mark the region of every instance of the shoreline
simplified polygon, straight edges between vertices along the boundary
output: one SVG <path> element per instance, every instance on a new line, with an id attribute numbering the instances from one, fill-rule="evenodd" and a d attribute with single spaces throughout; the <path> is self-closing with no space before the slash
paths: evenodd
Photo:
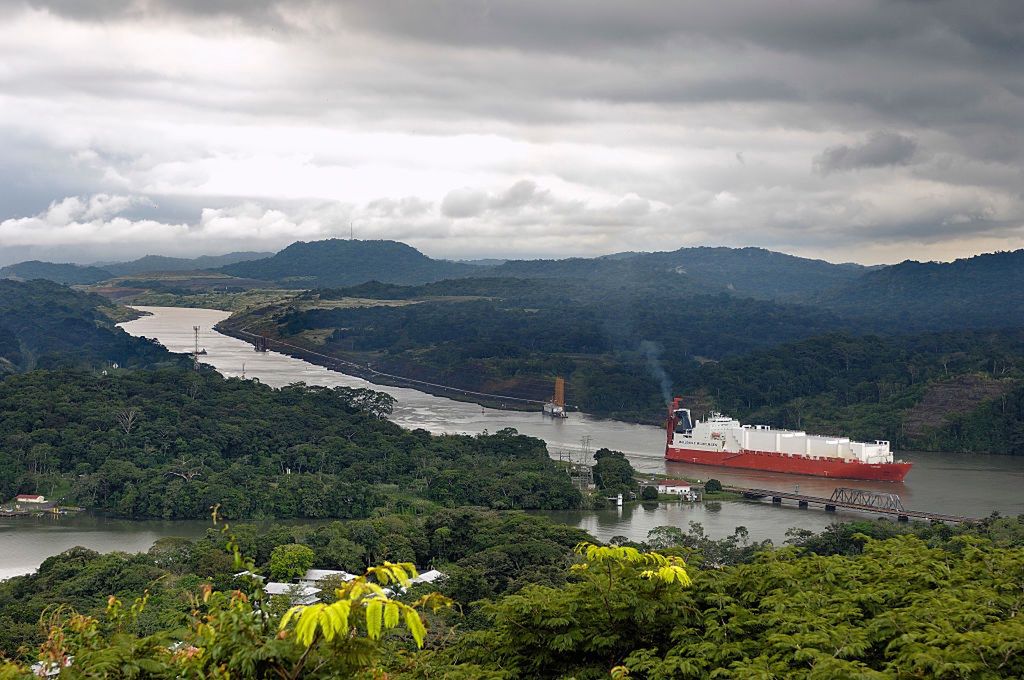
<path id="1" fill-rule="evenodd" d="M 540 412 L 541 404 L 524 403 L 535 401 L 509 395 L 507 401 L 474 390 L 444 386 L 413 378 L 403 378 L 344 359 L 321 354 L 311 349 L 288 343 L 268 336 L 269 350 L 343 374 L 362 379 L 374 385 L 411 389 L 434 396 L 446 398 L 465 403 L 474 403 L 486 408 L 525 412 Z M 213 329 L 222 334 L 252 344 L 251 333 L 220 321 Z M 651 424 L 647 423 L 636 423 L 587 414 L 590 418 L 633 424 Z M 579 414 L 583 411 L 572 411 Z"/>

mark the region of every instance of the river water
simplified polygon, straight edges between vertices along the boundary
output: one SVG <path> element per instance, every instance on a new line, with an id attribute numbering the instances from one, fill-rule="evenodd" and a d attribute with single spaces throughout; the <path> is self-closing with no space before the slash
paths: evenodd
<path id="1" fill-rule="evenodd" d="M 563 420 L 546 418 L 542 414 L 486 408 L 408 389 L 377 385 L 282 354 L 254 352 L 249 343 L 215 332 L 212 326 L 229 315 L 226 311 L 184 308 L 139 307 L 150 315 L 121 325 L 132 335 L 156 338 L 171 351 L 190 352 L 194 342 L 192 326 L 200 326 L 200 346 L 208 351 L 201 359 L 227 377 L 244 375 L 275 387 L 302 381 L 310 385 L 364 387 L 389 393 L 397 399 L 392 419 L 406 428 L 423 428 L 436 433 L 477 433 L 510 427 L 545 440 L 553 454 L 579 451 L 582 438 L 589 437 L 591 449 L 605 447 L 625 452 L 637 471 L 703 479 L 713 476 L 726 484 L 789 491 L 798 486 L 801 493 L 828 497 L 837 485 L 899 493 L 906 508 L 979 517 L 995 512 L 1024 515 L 1024 457 L 919 453 L 900 454 L 916 464 L 903 483 L 842 481 L 666 462 L 663 457 L 664 433 L 660 428 L 599 419 L 575 412 Z M 700 522 L 711 536 L 729 535 L 737 525 L 745 526 L 754 540 L 769 538 L 780 544 L 790 526 L 818 531 L 837 519 L 850 519 L 861 515 L 775 507 L 762 503 L 733 502 L 714 505 L 664 504 L 575 513 L 549 513 L 553 518 L 582 527 L 602 540 L 620 534 L 640 541 L 655 526 L 670 524 L 686 528 L 690 521 Z M 79 518 L 43 521 L 7 520 L 0 524 L 0 578 L 34 570 L 42 560 L 75 544 L 100 549 L 147 549 L 155 538 L 165 535 L 191 535 L 202 530 L 194 523 L 126 522 Z"/>

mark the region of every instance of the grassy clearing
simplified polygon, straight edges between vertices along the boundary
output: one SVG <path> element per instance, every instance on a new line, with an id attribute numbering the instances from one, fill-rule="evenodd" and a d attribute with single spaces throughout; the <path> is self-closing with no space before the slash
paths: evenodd
<path id="1" fill-rule="evenodd" d="M 419 303 L 419 300 L 387 300 L 363 298 L 342 298 L 335 300 L 325 300 L 319 299 L 298 301 L 296 305 L 300 310 L 305 311 L 316 309 L 346 309 L 366 307 L 400 307 Z"/>
<path id="2" fill-rule="evenodd" d="M 191 294 L 183 294 L 147 291 L 118 300 L 126 304 L 148 306 L 168 306 L 218 309 L 234 312 L 244 312 L 259 307 L 283 303 L 295 297 L 300 291 L 280 289 L 255 289 L 242 292 L 199 292 Z"/>

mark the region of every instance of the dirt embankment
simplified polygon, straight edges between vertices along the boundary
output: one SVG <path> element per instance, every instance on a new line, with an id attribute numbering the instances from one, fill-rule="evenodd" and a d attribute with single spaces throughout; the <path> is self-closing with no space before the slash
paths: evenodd
<path id="1" fill-rule="evenodd" d="M 910 437 L 922 436 L 926 431 L 942 426 L 949 415 L 958 412 L 971 411 L 984 402 L 1000 397 L 1012 389 L 1018 382 L 1011 380 L 997 380 L 981 374 L 967 374 L 933 384 L 927 390 L 922 400 L 906 412 L 903 423 L 905 433 Z"/>

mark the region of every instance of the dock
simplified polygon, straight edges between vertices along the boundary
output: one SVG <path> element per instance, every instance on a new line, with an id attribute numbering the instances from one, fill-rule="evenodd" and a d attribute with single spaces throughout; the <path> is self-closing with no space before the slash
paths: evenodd
<path id="1" fill-rule="evenodd" d="M 794 492 L 728 486 L 722 489 L 742 495 L 746 498 L 759 500 L 770 497 L 773 504 L 781 505 L 784 500 L 798 503 L 799 508 L 808 508 L 812 505 L 821 505 L 826 512 L 836 512 L 839 508 L 894 516 L 898 521 L 905 522 L 912 519 L 933 522 L 941 522 L 961 524 L 980 522 L 976 518 L 932 512 L 905 509 L 898 494 L 877 492 L 866 490 L 841 487 L 836 489 L 829 498 L 806 495 Z"/>

